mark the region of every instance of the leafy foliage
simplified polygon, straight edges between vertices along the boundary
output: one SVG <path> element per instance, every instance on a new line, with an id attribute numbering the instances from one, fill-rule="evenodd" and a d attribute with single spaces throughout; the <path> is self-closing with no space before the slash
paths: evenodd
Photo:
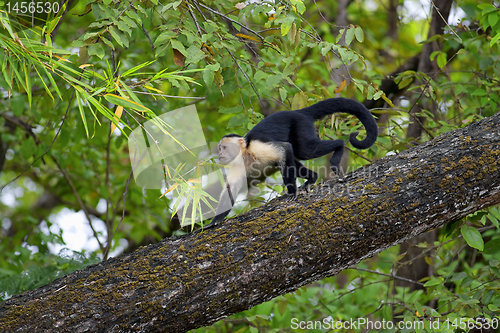
<path id="1" fill-rule="evenodd" d="M 10 265 L 8 269 L 0 268 L 0 299 L 4 300 L 13 295 L 40 287 L 58 278 L 77 270 L 100 261 L 100 259 L 95 253 L 88 256 L 81 252 L 65 251 L 61 251 L 58 255 L 54 255 L 47 253 L 30 255 L 29 261 L 24 257 L 29 251 L 25 249 L 13 258 L 13 265 Z M 28 261 L 27 265 L 22 264 Z"/>

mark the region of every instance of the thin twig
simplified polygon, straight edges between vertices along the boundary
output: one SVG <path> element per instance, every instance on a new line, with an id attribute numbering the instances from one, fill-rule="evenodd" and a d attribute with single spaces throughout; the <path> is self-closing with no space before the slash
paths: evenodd
<path id="1" fill-rule="evenodd" d="M 102 252 L 104 252 L 105 248 L 104 247 L 100 241 L 97 233 L 93 226 L 90 216 L 84 204 L 70 178 L 66 171 L 61 167 L 57 160 L 54 156 L 50 156 L 55 163 L 60 171 L 63 175 L 71 189 L 77 201 L 84 213 L 88 221 L 90 227 L 97 241 Z"/>
<path id="2" fill-rule="evenodd" d="M 198 21 L 195 16 L 191 9 L 191 7 L 190 9 L 188 5 L 188 10 L 197 28 L 198 34 L 199 32 L 200 37 L 202 37 L 202 34 L 201 29 L 199 25 Z"/>
<path id="3" fill-rule="evenodd" d="M 380 272 L 367 269 L 360 268 L 354 267 L 352 267 L 348 269 L 352 269 L 360 271 L 363 271 L 380 275 L 393 278 L 393 279 L 397 279 L 415 284 L 423 286 L 424 284 L 420 282 L 416 281 L 406 278 L 390 274 L 382 273 Z"/>
<path id="4" fill-rule="evenodd" d="M 374 162 L 370 159 L 360 154 L 346 146 L 345 147 L 346 149 L 352 153 L 353 153 L 359 157 L 366 160 L 367 161 L 371 163 L 372 163 Z"/>
<path id="5" fill-rule="evenodd" d="M 109 45 L 111 56 L 113 68 L 113 75 L 116 79 L 117 75 L 116 76 L 117 71 L 115 57 L 114 48 L 113 48 L 110 46 Z M 108 37 L 111 41 L 112 39 L 110 32 L 108 30 Z"/>
<path id="6" fill-rule="evenodd" d="M 373 161 L 366 157 L 360 154 L 346 146 L 344 146 L 347 150 L 353 153 L 359 157 L 362 158 L 371 163 L 373 163 Z M 327 137 L 332 140 L 334 140 L 335 139 L 330 136 L 326 134 L 323 134 Z"/>
<path id="7" fill-rule="evenodd" d="M 321 39 L 321 38 L 316 37 L 310 33 L 306 31 L 303 29 L 299 29 L 299 31 L 309 36 L 315 40 L 319 42 L 323 41 Z M 275 30 L 281 30 L 281 28 L 270 28 L 266 29 L 258 31 L 258 33 L 260 33 Z"/>
<path id="8" fill-rule="evenodd" d="M 227 51 L 230 55 L 236 64 L 239 69 L 245 77 L 248 82 L 249 86 L 249 91 L 251 86 L 252 90 L 253 89 L 259 100 L 260 102 L 261 98 L 257 90 L 253 84 L 244 70 L 242 69 L 237 60 L 229 49 L 226 48 Z M 253 111 L 254 110 L 253 103 L 252 105 L 250 90 L 249 93 L 249 101 Z"/>
<path id="9" fill-rule="evenodd" d="M 312 30 L 313 31 L 315 32 L 317 37 L 312 37 L 314 38 L 318 41 L 320 42 L 321 41 L 321 37 L 319 33 L 316 30 L 302 15 L 297 12 L 296 14 L 309 26 Z M 302 31 L 304 30 L 298 29 Z"/>
<path id="10" fill-rule="evenodd" d="M 106 149 L 106 161 L 105 186 L 108 193 L 106 200 L 106 204 L 105 223 L 107 231 L 107 241 L 106 248 L 103 254 L 103 260 L 106 260 L 108 256 L 112 241 L 112 237 L 110 237 L 113 223 L 114 219 L 114 213 L 113 218 L 109 219 L 109 212 L 111 205 L 111 190 L 109 185 L 110 165 L 110 152 L 111 132 L 108 137 Z"/>
<path id="11" fill-rule="evenodd" d="M 197 2 L 193 0 L 192 2 L 193 2 L 196 7 L 198 11 L 205 21 L 207 21 L 207 18 L 206 17 L 199 7 Z"/>
<path id="12" fill-rule="evenodd" d="M 443 21 L 457 38 L 459 39 L 460 43 L 462 43 L 462 40 L 460 36 L 451 28 L 447 22 L 446 18 L 445 20 L 444 18 L 435 4 L 433 0 L 430 0 L 430 1 L 432 5 Z"/>
<path id="13" fill-rule="evenodd" d="M 260 41 L 264 41 L 264 36 L 263 38 L 260 34 L 241 23 L 228 17 L 225 15 L 201 3 L 199 3 L 200 6 L 208 10 L 213 13 L 222 17 L 229 21 L 238 25 L 242 27 L 251 32 L 257 36 L 262 40 Z"/>
<path id="14" fill-rule="evenodd" d="M 148 39 L 152 50 L 154 53 L 154 46 L 152 41 L 143 24 L 141 24 L 141 27 L 144 33 Z"/>
<path id="15" fill-rule="evenodd" d="M 131 170 L 128 177 L 126 184 L 125 189 L 122 195 L 117 202 L 115 207 L 117 207 L 113 209 L 113 221 L 115 218 L 117 209 L 120 204 L 121 200 L 123 200 L 122 216 L 116 227 L 113 231 L 113 233 L 111 237 L 111 239 L 113 239 L 123 220 L 124 220 L 125 214 L 125 207 L 126 199 L 128 192 L 130 182 L 134 169 L 134 164 L 136 160 L 137 156 L 138 149 L 137 147 L 137 143 L 133 132 L 129 134 L 132 138 L 136 147 L 134 155 L 134 159 L 131 164 Z M 129 121 L 127 114 L 126 113 L 123 115 L 127 123 L 130 128 L 132 127 Z"/>
<path id="16" fill-rule="evenodd" d="M 425 91 L 428 87 L 430 84 L 430 80 L 426 80 L 426 83 L 423 90 L 422 88 L 419 96 L 412 105 L 409 110 L 409 115 L 413 117 L 413 118 L 421 127 L 430 137 L 432 139 L 434 139 L 434 137 L 423 125 L 418 118 L 414 116 L 411 112 L 413 108 L 422 97 Z M 448 59 L 445 65 L 437 72 L 429 79 L 434 79 L 437 75 L 441 73 L 451 60 L 457 55 L 458 51 L 455 54 Z"/>
<path id="17" fill-rule="evenodd" d="M 129 9 L 137 0 L 133 0 L 135 1 L 131 1 L 127 7 L 120 12 L 114 20 L 116 20 L 114 21 L 118 20 L 118 18 L 122 16 L 125 11 Z"/>
<path id="18" fill-rule="evenodd" d="M 13 179 L 1 187 L 0 188 L 0 193 L 2 192 L 4 188 L 15 181 L 19 178 L 27 171 L 41 158 L 48 153 L 48 152 L 53 145 L 55 141 L 60 133 L 67 117 L 73 98 L 74 98 L 75 91 L 74 89 L 71 97 L 68 103 L 68 106 L 62 122 L 54 138 L 49 146 L 46 151 L 36 158 L 34 160 L 29 166 Z M 80 75 L 78 81 L 80 80 L 82 76 Z"/>
<path id="19" fill-rule="evenodd" d="M 333 25 L 329 22 L 328 21 L 323 15 L 316 2 L 316 0 L 314 0 L 314 3 L 318 11 L 318 12 L 325 22 L 329 25 L 333 27 L 337 27 L 334 25 Z"/>
<path id="20" fill-rule="evenodd" d="M 153 96 L 157 96 L 170 98 L 189 99 L 203 100 L 207 98 L 205 97 L 199 97 L 181 96 L 177 96 L 161 94 L 138 91 L 135 91 L 135 90 L 132 92 L 139 94 L 144 94 Z"/>

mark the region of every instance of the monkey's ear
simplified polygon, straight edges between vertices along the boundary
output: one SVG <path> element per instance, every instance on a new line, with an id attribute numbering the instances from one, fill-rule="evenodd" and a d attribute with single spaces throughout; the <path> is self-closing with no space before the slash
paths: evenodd
<path id="1" fill-rule="evenodd" d="M 239 144 L 241 148 L 246 148 L 246 142 L 244 138 L 238 138 L 238 144 Z"/>

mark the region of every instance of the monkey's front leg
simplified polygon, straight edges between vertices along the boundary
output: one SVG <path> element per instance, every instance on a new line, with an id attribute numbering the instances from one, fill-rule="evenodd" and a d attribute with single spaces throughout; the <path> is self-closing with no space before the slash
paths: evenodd
<path id="1" fill-rule="evenodd" d="M 215 216 L 209 224 L 205 226 L 203 226 L 203 229 L 207 229 L 212 228 L 219 224 L 223 221 L 224 218 L 228 215 L 230 211 L 229 210 L 221 214 Z"/>
<path id="2" fill-rule="evenodd" d="M 203 227 L 203 229 L 208 229 L 220 224 L 229 213 L 234 205 L 237 196 L 241 188 L 244 181 L 246 182 L 246 175 L 236 175 L 230 172 L 227 178 L 227 183 L 224 189 L 221 194 L 215 216 L 211 222 L 211 223 Z"/>

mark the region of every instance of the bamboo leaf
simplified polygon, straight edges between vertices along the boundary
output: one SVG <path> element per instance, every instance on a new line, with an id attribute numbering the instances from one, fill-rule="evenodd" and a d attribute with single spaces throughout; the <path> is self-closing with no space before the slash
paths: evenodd
<path id="1" fill-rule="evenodd" d="M 345 89 L 347 82 L 346 84 L 346 80 L 343 80 L 339 85 L 334 91 L 335 95 L 337 93 L 339 93 L 344 90 L 344 87 Z"/>
<path id="2" fill-rule="evenodd" d="M 252 40 L 255 41 L 259 41 L 258 39 L 251 36 L 245 35 L 246 34 L 237 33 L 236 36 L 239 37 Z"/>
<path id="3" fill-rule="evenodd" d="M 115 118 L 118 123 L 120 119 L 123 112 L 123 107 L 121 106 L 117 106 L 115 113 Z M 115 123 L 111 123 L 110 137 L 112 135 L 116 128 L 116 127 Z"/>
<path id="4" fill-rule="evenodd" d="M 86 119 L 82 103 L 80 94 L 78 90 L 75 90 L 77 101 L 78 106 L 82 120 L 86 133 L 88 139 L 89 135 L 88 128 Z"/>
<path id="5" fill-rule="evenodd" d="M 147 108 L 140 104 L 130 100 L 128 100 L 120 96 L 111 94 L 107 94 L 103 96 L 108 102 L 125 107 L 126 108 L 130 108 L 140 112 L 153 112 L 148 108 Z"/>

